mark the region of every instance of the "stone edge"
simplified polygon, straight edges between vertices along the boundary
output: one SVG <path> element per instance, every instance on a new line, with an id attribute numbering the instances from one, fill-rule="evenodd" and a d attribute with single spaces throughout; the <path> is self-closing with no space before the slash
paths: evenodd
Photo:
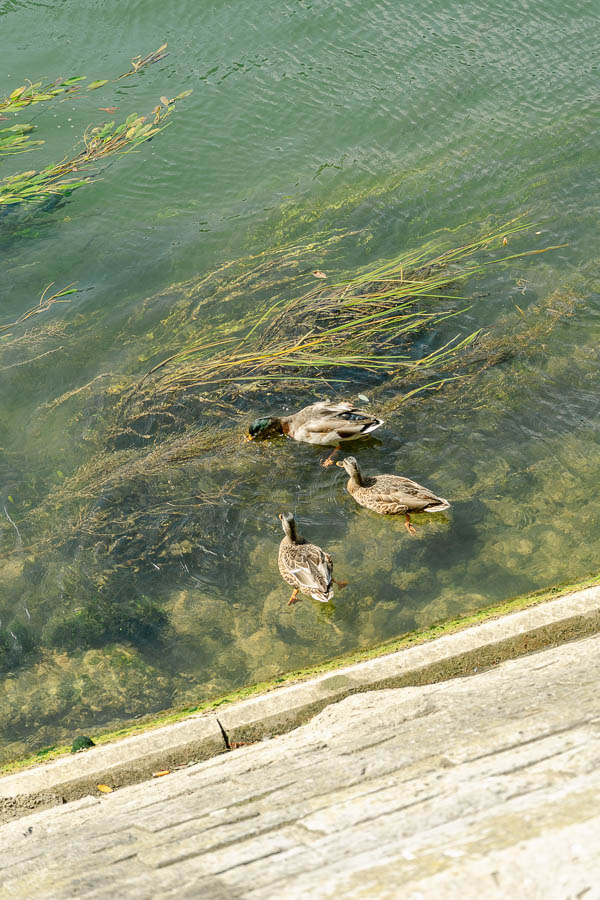
<path id="1" fill-rule="evenodd" d="M 156 772 L 204 760 L 231 749 L 238 742 L 252 742 L 287 732 L 306 722 L 328 705 L 355 693 L 373 690 L 426 684 L 466 675 L 527 653 L 600 632 L 600 586 L 584 589 L 432 640 L 428 642 L 321 674 L 301 683 L 284 686 L 213 712 L 195 714 L 179 722 L 129 737 L 0 778 L 0 824 L 39 809 L 78 799 L 90 794 L 98 796 L 98 784 L 105 784 L 114 789 L 147 780 Z"/>

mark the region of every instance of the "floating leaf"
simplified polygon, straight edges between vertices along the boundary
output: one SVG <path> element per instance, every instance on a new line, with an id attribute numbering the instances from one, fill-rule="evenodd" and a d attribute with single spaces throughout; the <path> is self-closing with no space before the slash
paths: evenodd
<path id="1" fill-rule="evenodd" d="M 91 82 L 88 86 L 88 90 L 94 90 L 103 86 L 107 83 L 108 83 L 108 79 L 104 79 L 102 80 L 98 80 Z"/>
<path id="2" fill-rule="evenodd" d="M 16 99 L 21 96 L 26 89 L 26 85 L 24 85 L 17 88 L 9 95 L 9 99 L 13 100 Z"/>
<path id="3" fill-rule="evenodd" d="M 322 271 L 320 270 L 316 270 L 312 272 L 313 276 L 320 279 L 326 279 L 327 275 Z"/>
<path id="4" fill-rule="evenodd" d="M 162 770 L 151 774 L 153 775 L 152 776 L 156 778 L 158 777 L 162 777 L 166 775 L 170 774 L 170 770 Z"/>
<path id="5" fill-rule="evenodd" d="M 188 96 L 193 92 L 191 89 L 189 89 L 177 95 L 172 99 L 177 100 L 183 99 Z"/>
<path id="6" fill-rule="evenodd" d="M 7 498 L 9 502 L 14 503 L 14 500 L 12 496 L 10 495 L 8 495 L 8 498 Z"/>
<path id="7" fill-rule="evenodd" d="M 113 788 L 105 784 L 98 784 L 97 787 L 98 790 L 104 793 L 108 793 L 113 792 Z"/>
<path id="8" fill-rule="evenodd" d="M 160 97 L 160 99 L 164 106 L 169 106 L 169 104 L 171 101 L 164 95 Z"/>

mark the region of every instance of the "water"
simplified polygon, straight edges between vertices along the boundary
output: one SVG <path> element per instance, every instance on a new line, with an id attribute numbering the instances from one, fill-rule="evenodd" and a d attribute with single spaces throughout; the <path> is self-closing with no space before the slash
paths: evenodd
<path id="1" fill-rule="evenodd" d="M 59 159 L 80 138 L 87 124 L 111 118 L 98 107 L 118 106 L 114 118 L 151 110 L 160 97 L 192 88 L 162 135 L 106 168 L 100 181 L 73 194 L 68 202 L 30 214 L 18 211 L 0 219 L 1 262 L 0 323 L 9 323 L 35 304 L 46 285 L 78 282 L 79 293 L 0 340 L 0 759 L 175 705 L 194 704 L 241 686 L 536 588 L 583 575 L 597 568 L 599 516 L 595 496 L 600 466 L 597 377 L 600 313 L 597 240 L 597 74 L 594 3 L 506 3 L 492 11 L 484 4 L 320 2 L 178 4 L 176 14 L 157 2 L 122 3 L 35 3 L 0 1 L 4 93 L 25 81 L 86 73 L 91 79 L 118 77 L 133 56 L 169 42 L 169 57 L 140 73 L 69 103 L 31 107 L 18 120 L 34 122 L 46 145 L 30 155 L 2 160 L 2 175 Z M 184 464 L 152 472 L 137 450 L 107 438 L 118 386 L 177 349 L 187 335 L 191 284 L 227 262 L 296 240 L 308 242 L 327 227 L 355 232 L 330 256 L 307 256 L 302 265 L 346 274 L 439 236 L 460 243 L 452 231 L 464 222 L 504 221 L 526 211 L 537 227 L 514 243 L 515 251 L 566 243 L 562 249 L 505 264 L 463 288 L 472 308 L 432 335 L 433 344 L 483 326 L 492 345 L 507 334 L 504 361 L 391 417 L 375 440 L 356 450 L 365 471 L 396 471 L 419 479 L 452 501 L 451 515 L 420 519 L 415 539 L 398 523 L 359 509 L 343 489 L 344 474 L 320 469 L 315 448 L 288 443 L 240 448 L 235 419 L 229 453 L 205 450 Z M 348 586 L 330 608 L 306 601 L 290 609 L 277 569 L 278 511 L 294 509 L 302 533 L 327 546 Z M 226 303 L 200 306 L 193 324 L 197 336 L 219 319 L 225 327 L 247 313 L 257 294 L 241 293 Z M 103 470 L 137 461 L 138 470 L 103 486 Z M 99 459 L 82 500 L 75 480 Z M 248 400 L 248 418 L 274 402 L 265 390 L 264 403 Z M 302 291 L 314 283 L 305 273 L 297 278 Z M 359 379 L 346 394 L 366 390 Z M 165 434 L 146 439 L 158 447 Z"/>

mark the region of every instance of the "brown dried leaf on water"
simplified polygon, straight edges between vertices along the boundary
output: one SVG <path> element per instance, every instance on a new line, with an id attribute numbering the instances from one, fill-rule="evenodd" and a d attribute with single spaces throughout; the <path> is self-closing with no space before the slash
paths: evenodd
<path id="1" fill-rule="evenodd" d="M 504 237 L 503 240 L 503 246 L 506 246 L 508 242 L 508 241 L 507 237 Z"/>
<path id="2" fill-rule="evenodd" d="M 313 276 L 320 279 L 325 279 L 327 278 L 327 274 L 320 270 L 314 270 L 312 273 Z"/>
<path id="3" fill-rule="evenodd" d="M 164 106 L 169 106 L 169 105 L 171 101 L 164 95 L 160 97 L 160 99 Z"/>
<path id="4" fill-rule="evenodd" d="M 113 788 L 105 784 L 99 784 L 98 783 L 97 788 L 100 792 L 107 793 L 113 792 Z"/>
<path id="5" fill-rule="evenodd" d="M 120 108 L 116 106 L 113 106 L 109 107 L 103 107 L 97 108 L 101 111 L 105 111 L 111 113 L 115 112 L 115 111 Z"/>
<path id="6" fill-rule="evenodd" d="M 156 772 L 152 773 L 152 777 L 156 778 L 165 776 L 169 774 L 170 774 L 170 770 L 163 770 Z"/>

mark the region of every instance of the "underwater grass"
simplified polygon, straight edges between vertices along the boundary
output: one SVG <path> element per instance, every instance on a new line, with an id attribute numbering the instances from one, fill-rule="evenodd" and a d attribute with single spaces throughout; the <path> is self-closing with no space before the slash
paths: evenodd
<path id="1" fill-rule="evenodd" d="M 529 229 L 531 225 L 515 219 L 458 248 L 443 249 L 428 247 L 402 254 L 378 266 L 328 286 L 320 285 L 297 298 L 281 298 L 255 317 L 244 334 L 192 342 L 151 368 L 138 387 L 158 397 L 194 389 L 224 391 L 234 397 L 246 381 L 256 386 L 282 381 L 299 386 L 324 380 L 341 383 L 358 372 L 384 376 L 401 370 L 409 377 L 428 371 L 457 357 L 479 336 L 480 329 L 462 338 L 458 335 L 433 351 L 417 356 L 412 348 L 410 338 L 465 310 L 450 307 L 438 308 L 438 301 L 465 299 L 451 292 L 454 286 L 491 265 L 550 249 L 527 251 L 488 260 L 475 260 L 475 254 L 504 246 L 508 236 Z"/>

